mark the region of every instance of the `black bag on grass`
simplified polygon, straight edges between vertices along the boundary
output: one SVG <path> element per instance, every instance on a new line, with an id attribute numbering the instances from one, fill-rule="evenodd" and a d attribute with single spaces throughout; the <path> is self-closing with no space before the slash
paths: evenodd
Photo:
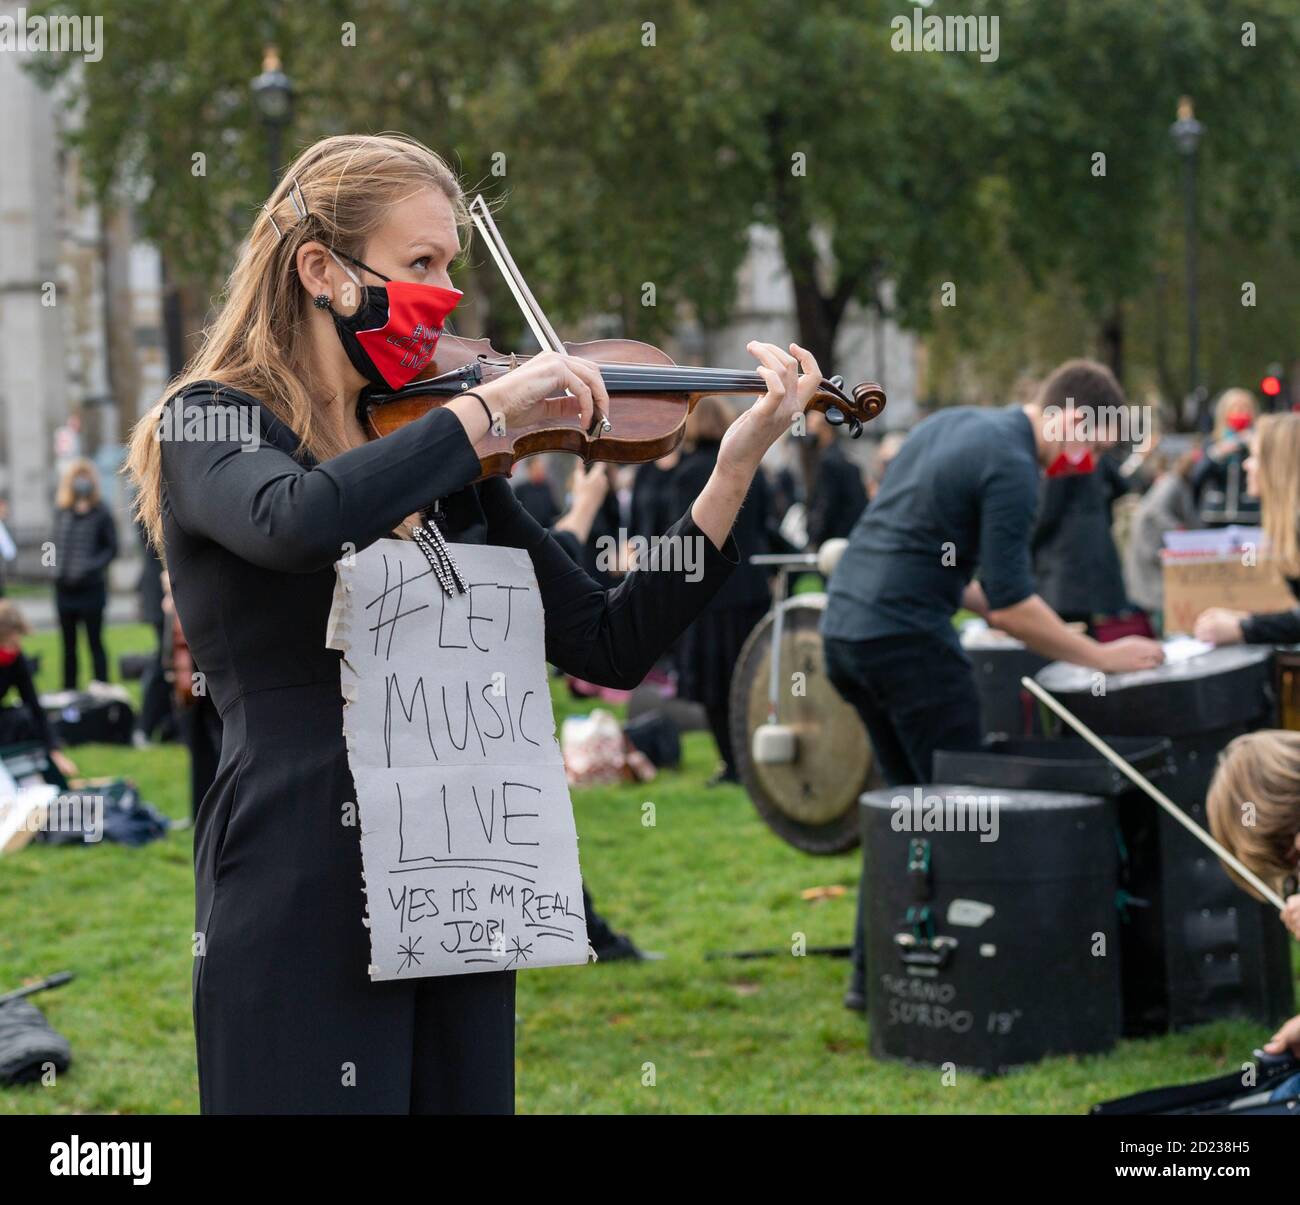
<path id="1" fill-rule="evenodd" d="M 5 1086 L 39 1081 L 48 1065 L 52 1065 L 58 1074 L 65 1072 L 70 1064 L 71 1052 L 68 1040 L 52 1028 L 39 1009 L 23 998 L 0 1004 L 0 1084 Z"/>
<path id="2" fill-rule="evenodd" d="M 664 711 L 653 711 L 629 720 L 624 727 L 624 733 L 634 746 L 658 768 L 678 768 L 681 763 L 681 746 L 679 729 L 673 719 Z"/>
<path id="3" fill-rule="evenodd" d="M 141 800 L 135 784 L 127 779 L 112 779 L 90 784 L 61 794 L 50 806 L 51 812 L 58 810 L 57 824 L 52 814 L 50 824 L 37 834 L 37 840 L 56 845 L 84 845 L 110 841 L 129 846 L 140 846 L 167 835 L 171 821 L 151 805 Z"/>
<path id="4" fill-rule="evenodd" d="M 1245 1085 L 1241 1071 L 1186 1085 L 1154 1089 L 1094 1105 L 1090 1113 L 1101 1116 L 1170 1115 L 1300 1115 L 1300 1084 L 1289 1088 L 1278 1101 L 1271 1100 L 1273 1094 L 1290 1079 L 1300 1075 L 1300 1061 L 1290 1054 L 1274 1055 L 1256 1051 L 1251 1059 L 1255 1066 L 1254 1084 Z"/>
<path id="5" fill-rule="evenodd" d="M 88 743 L 131 744 L 135 716 L 130 703 L 122 699 L 78 691 L 72 698 L 58 697 L 53 705 L 45 699 L 47 716 L 53 735 L 61 744 L 69 746 Z"/>

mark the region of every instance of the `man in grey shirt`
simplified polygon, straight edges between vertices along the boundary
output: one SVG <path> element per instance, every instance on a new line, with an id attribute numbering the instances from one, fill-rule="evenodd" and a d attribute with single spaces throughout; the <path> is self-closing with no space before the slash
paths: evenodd
<path id="1" fill-rule="evenodd" d="M 977 749 L 982 738 L 977 690 L 971 668 L 951 622 L 958 608 L 970 609 L 1040 654 L 1114 673 L 1152 667 L 1164 660 L 1160 643 L 1135 636 L 1103 644 L 1069 628 L 1035 592 L 1030 551 L 1041 472 L 1055 477 L 1094 469 L 1096 453 L 1076 435 L 1097 425 L 1080 421 L 1085 409 L 1123 405 L 1123 394 L 1111 372 L 1099 363 L 1075 359 L 1060 366 L 1043 385 L 1034 403 L 1004 408 L 961 407 L 940 411 L 915 427 L 891 464 L 878 494 L 857 523 L 831 581 L 822 627 L 827 673 L 835 687 L 859 713 L 869 733 L 881 772 L 890 785 L 929 783 L 935 749 Z M 862 1008 L 861 907 L 854 979 L 845 1003 Z"/>

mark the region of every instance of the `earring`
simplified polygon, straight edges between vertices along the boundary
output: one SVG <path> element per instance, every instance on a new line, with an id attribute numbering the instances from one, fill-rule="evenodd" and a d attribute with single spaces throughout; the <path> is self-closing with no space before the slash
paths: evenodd
<path id="1" fill-rule="evenodd" d="M 330 304 L 330 297 L 326 294 L 322 293 L 315 296 L 313 300 L 313 305 L 319 309 L 327 309 Z"/>

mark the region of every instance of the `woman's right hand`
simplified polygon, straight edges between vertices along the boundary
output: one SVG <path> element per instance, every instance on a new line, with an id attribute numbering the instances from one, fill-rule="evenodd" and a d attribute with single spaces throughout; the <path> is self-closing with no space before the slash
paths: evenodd
<path id="1" fill-rule="evenodd" d="M 1300 895 L 1292 895 L 1286 899 L 1284 908 L 1281 913 L 1281 919 L 1286 927 L 1294 937 L 1300 940 Z"/>
<path id="2" fill-rule="evenodd" d="M 591 431 L 593 423 L 608 418 L 609 400 L 599 366 L 592 361 L 548 351 L 534 356 L 502 376 L 478 389 L 492 411 L 501 413 L 508 428 L 525 424 L 532 409 L 548 399 L 560 397 L 568 390 L 578 404 L 583 431 Z"/>

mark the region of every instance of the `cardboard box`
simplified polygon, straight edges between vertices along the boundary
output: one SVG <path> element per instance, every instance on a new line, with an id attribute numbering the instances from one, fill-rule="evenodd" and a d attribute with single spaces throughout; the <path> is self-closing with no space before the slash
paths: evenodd
<path id="1" fill-rule="evenodd" d="M 1166 551 L 1163 555 L 1164 634 L 1190 634 L 1200 613 L 1212 606 L 1247 612 L 1277 612 L 1292 609 L 1298 602 L 1272 560 L 1261 559 L 1249 565 L 1240 554 L 1219 556 L 1183 555 Z"/>

